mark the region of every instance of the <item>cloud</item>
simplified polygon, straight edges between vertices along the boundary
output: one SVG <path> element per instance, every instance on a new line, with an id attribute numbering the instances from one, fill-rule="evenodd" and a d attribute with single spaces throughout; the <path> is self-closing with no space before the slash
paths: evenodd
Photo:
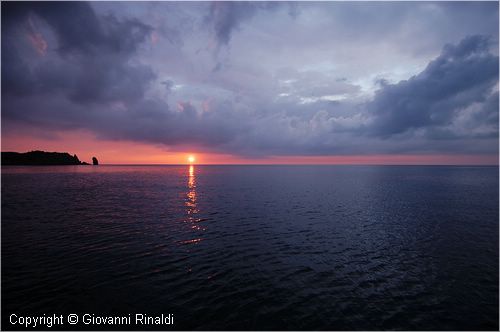
<path id="1" fill-rule="evenodd" d="M 152 28 L 134 19 L 119 20 L 111 15 L 104 17 L 98 17 L 88 3 L 80 2 L 63 2 L 59 3 L 45 2 L 15 2 L 2 4 L 2 18 L 7 17 L 6 23 L 2 25 L 2 62 L 10 65 L 2 67 L 2 88 L 2 94 L 61 93 L 77 103 L 111 102 L 117 100 L 134 100 L 142 98 L 147 85 L 156 76 L 150 68 L 138 63 L 132 64 L 130 60 L 142 43 L 149 38 Z M 30 30 L 38 50 L 47 53 L 47 48 L 51 49 L 51 56 L 33 60 L 25 55 L 26 51 L 15 36 L 20 26 L 27 26 Z M 34 30 L 32 20 L 33 14 L 47 25 L 47 33 L 53 34 L 55 45 L 47 45 L 46 41 L 41 39 L 41 33 Z"/>
<path id="2" fill-rule="evenodd" d="M 297 6 L 293 3 L 283 2 L 269 2 L 225 1 L 214 1 L 211 2 L 209 14 L 205 20 L 207 24 L 211 25 L 218 47 L 225 46 L 229 44 L 233 31 L 239 29 L 242 23 L 251 19 L 259 11 L 270 11 L 277 9 L 285 4 L 288 6 L 288 15 L 295 18 L 299 13 Z"/>
<path id="3" fill-rule="evenodd" d="M 455 118 L 460 116 L 461 111 L 473 104 L 478 103 L 492 110 L 491 98 L 492 90 L 498 82 L 498 56 L 492 55 L 489 51 L 489 39 L 484 36 L 468 36 L 456 45 L 447 44 L 443 49 L 441 55 L 429 63 L 425 70 L 417 75 L 396 84 L 382 84 L 382 88 L 376 92 L 374 99 L 367 104 L 368 113 L 373 117 L 373 122 L 367 130 L 369 134 L 386 138 L 412 130 L 424 128 L 434 128 L 451 124 Z M 486 119 L 476 117 L 475 120 L 480 123 Z"/>
<path id="4" fill-rule="evenodd" d="M 283 5 L 274 3 L 219 2 L 208 5 L 197 3 L 150 3 L 141 15 L 142 3 L 106 3 L 64 2 L 64 4 L 7 2 L 2 5 L 2 127 L 14 129 L 21 125 L 52 131 L 86 129 L 103 139 L 145 142 L 175 150 L 193 148 L 197 150 L 258 156 L 273 155 L 315 155 L 389 153 L 496 153 L 498 144 L 498 57 L 495 52 L 496 30 L 492 30 L 492 37 L 474 35 L 464 38 L 450 38 L 448 45 L 434 35 L 424 34 L 442 49 L 424 47 L 418 60 L 408 60 L 406 48 L 420 49 L 419 43 L 404 46 L 405 51 L 398 53 L 402 30 L 391 28 L 393 14 L 404 12 L 404 18 L 395 18 L 398 27 L 408 28 L 404 21 L 413 14 L 411 4 L 384 5 L 380 4 L 310 3 L 287 7 L 297 11 L 291 13 L 276 9 Z M 217 47 L 233 46 L 218 70 L 213 71 L 213 53 L 199 50 L 212 35 Z M 452 15 L 464 12 L 437 4 L 429 7 L 413 5 L 421 12 Z M 359 23 L 367 19 L 371 28 L 367 37 L 359 26 L 342 28 L 352 22 Z M 379 6 L 392 8 L 379 18 L 373 18 L 370 12 Z M 36 43 L 26 37 L 26 32 L 39 37 Z M 166 35 L 174 30 L 175 42 L 169 41 Z M 481 6 L 480 15 L 492 15 Z M 154 25 L 148 19 L 156 13 Z M 474 13 L 472 21 L 479 21 Z"/>
<path id="5" fill-rule="evenodd" d="M 37 29 L 34 24 L 32 19 L 28 17 L 29 26 L 29 30 L 27 34 L 30 41 L 35 49 L 38 53 L 39 55 L 43 56 L 46 54 L 47 48 L 47 43 L 45 39 L 41 33 L 37 31 Z"/>

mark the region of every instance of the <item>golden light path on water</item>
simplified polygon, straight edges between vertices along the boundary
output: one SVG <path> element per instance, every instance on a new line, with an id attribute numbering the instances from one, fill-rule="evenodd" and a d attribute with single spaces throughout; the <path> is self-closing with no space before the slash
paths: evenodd
<path id="1" fill-rule="evenodd" d="M 187 216 L 186 222 L 190 224 L 191 229 L 198 231 L 204 231 L 205 228 L 197 224 L 204 220 L 196 217 L 199 212 L 197 205 L 197 197 L 196 186 L 195 169 L 193 165 L 190 165 L 188 169 L 188 179 L 187 186 L 186 199 L 185 203 Z M 199 237 L 181 242 L 184 244 L 191 244 L 200 242 L 203 238 Z"/>

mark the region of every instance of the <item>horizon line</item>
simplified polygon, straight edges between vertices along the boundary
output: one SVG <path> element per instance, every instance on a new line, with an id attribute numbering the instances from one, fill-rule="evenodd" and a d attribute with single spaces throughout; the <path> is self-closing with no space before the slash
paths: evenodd
<path id="1" fill-rule="evenodd" d="M 490 167 L 498 167 L 500 164 L 427 164 L 406 164 L 390 163 L 382 164 L 344 163 L 333 163 L 329 164 L 323 163 L 255 163 L 205 163 L 195 164 L 183 163 L 173 164 L 163 163 L 165 164 L 157 163 L 150 164 L 134 163 L 100 163 L 97 165 L 24 165 L 0 165 L 3 167 L 33 166 L 37 167 L 40 166 L 467 166 Z"/>

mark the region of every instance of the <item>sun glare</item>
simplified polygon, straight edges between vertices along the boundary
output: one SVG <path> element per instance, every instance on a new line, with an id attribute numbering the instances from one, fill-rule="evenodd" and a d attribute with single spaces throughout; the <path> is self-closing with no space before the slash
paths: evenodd
<path id="1" fill-rule="evenodd" d="M 195 157 L 193 155 L 189 155 L 187 159 L 190 164 L 191 164 L 195 162 Z"/>

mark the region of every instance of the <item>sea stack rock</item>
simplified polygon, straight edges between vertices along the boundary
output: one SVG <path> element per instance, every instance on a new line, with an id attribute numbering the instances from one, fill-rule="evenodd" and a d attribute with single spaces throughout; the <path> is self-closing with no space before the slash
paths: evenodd
<path id="1" fill-rule="evenodd" d="M 94 165 L 98 165 L 98 161 L 96 157 L 92 157 L 93 166 Z"/>

